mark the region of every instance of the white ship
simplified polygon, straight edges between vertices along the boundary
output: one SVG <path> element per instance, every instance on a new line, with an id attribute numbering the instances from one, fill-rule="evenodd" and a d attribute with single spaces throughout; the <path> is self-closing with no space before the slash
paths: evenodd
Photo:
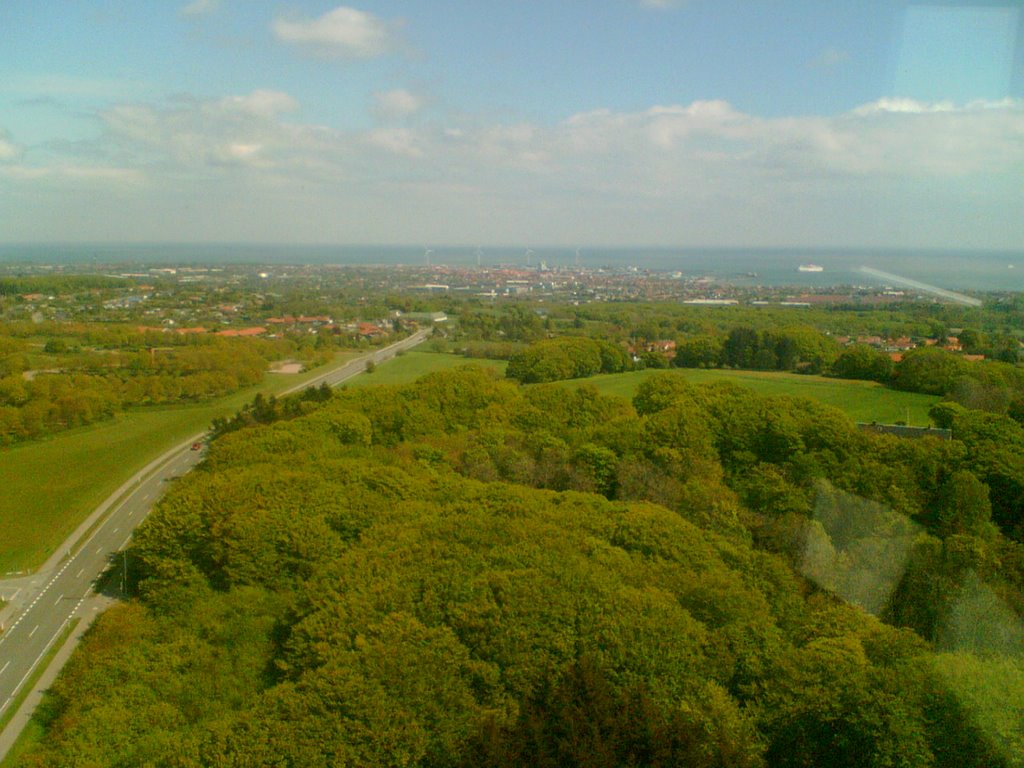
<path id="1" fill-rule="evenodd" d="M 822 272 L 825 270 L 822 266 L 814 264 L 803 264 L 798 267 L 798 271 L 803 272 Z"/>

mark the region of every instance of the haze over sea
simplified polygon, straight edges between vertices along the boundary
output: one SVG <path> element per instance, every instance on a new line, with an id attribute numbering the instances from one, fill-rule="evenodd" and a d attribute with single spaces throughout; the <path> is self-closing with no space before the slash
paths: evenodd
<path id="1" fill-rule="evenodd" d="M 951 290 L 1002 291 L 1024 291 L 1024 251 L 738 248 L 596 248 L 492 247 L 484 248 L 431 246 L 429 260 L 432 265 L 469 266 L 507 266 L 565 268 L 578 264 L 587 268 L 631 268 L 679 272 L 685 277 L 707 277 L 737 285 L 788 285 L 821 288 L 844 285 L 879 286 L 882 281 L 859 271 L 863 265 Z M 427 265 L 427 249 L 413 246 L 373 246 L 204 244 L 5 244 L 0 245 L 0 265 L 66 265 L 70 266 L 126 264 L 162 265 L 185 264 L 212 266 L 219 263 L 273 265 Z M 800 272 L 801 264 L 815 264 L 824 268 L 822 272 Z"/>

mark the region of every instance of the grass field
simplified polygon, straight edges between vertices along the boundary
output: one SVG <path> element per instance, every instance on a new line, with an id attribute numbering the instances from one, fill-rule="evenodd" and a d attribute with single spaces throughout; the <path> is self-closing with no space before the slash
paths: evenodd
<path id="1" fill-rule="evenodd" d="M 833 406 L 845 412 L 855 421 L 887 423 L 902 421 L 918 426 L 929 426 L 928 410 L 940 398 L 933 396 L 892 390 L 873 382 L 845 380 L 814 376 L 769 372 L 686 369 L 675 369 L 669 372 L 695 384 L 728 381 L 753 389 L 764 396 L 785 395 L 807 397 Z M 614 394 L 630 398 L 634 395 L 641 382 L 660 371 L 647 370 L 631 373 L 596 376 L 588 379 L 562 382 L 567 385 L 591 384 L 604 394 Z"/>
<path id="2" fill-rule="evenodd" d="M 454 368 L 463 365 L 475 365 L 496 370 L 503 375 L 507 363 L 503 360 L 494 360 L 467 358 L 458 355 L 432 352 L 410 351 L 378 366 L 373 373 L 361 375 L 345 383 L 349 386 L 369 386 L 381 384 L 409 384 L 427 373 Z"/>
<path id="3" fill-rule="evenodd" d="M 323 368 L 297 375 L 268 375 L 263 383 L 212 402 L 185 406 L 140 408 L 118 414 L 116 419 L 0 451 L 0 575 L 37 568 L 89 513 L 139 469 L 171 447 L 207 428 L 215 417 L 232 415 L 259 392 L 275 394 L 315 377 Z M 336 365 L 356 355 L 345 352 L 336 359 Z"/>

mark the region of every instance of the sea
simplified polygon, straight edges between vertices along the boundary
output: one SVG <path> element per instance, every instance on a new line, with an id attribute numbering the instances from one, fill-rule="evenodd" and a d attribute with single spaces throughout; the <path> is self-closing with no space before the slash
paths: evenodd
<path id="1" fill-rule="evenodd" d="M 0 266 L 33 265 L 66 265 L 74 267 L 134 264 L 151 266 L 236 264 L 281 265 L 315 265 L 506 266 L 556 270 L 579 266 L 591 269 L 662 271 L 741 286 L 798 286 L 817 289 L 844 286 L 878 287 L 887 281 L 860 271 L 863 266 L 948 290 L 1024 292 L 1024 251 L 742 248 L 698 248 L 604 247 L 590 248 L 460 247 L 293 245 L 237 244 L 0 244 Z M 800 271 L 801 264 L 822 266 L 821 271 Z"/>

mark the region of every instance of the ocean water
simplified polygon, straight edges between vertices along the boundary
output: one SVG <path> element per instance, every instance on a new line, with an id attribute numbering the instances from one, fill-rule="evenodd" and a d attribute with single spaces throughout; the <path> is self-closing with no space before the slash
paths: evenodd
<path id="1" fill-rule="evenodd" d="M 706 277 L 739 285 L 826 287 L 842 285 L 879 286 L 883 281 L 858 271 L 866 266 L 950 290 L 998 291 L 1024 291 L 1024 251 L 885 250 L 881 249 L 633 248 L 556 248 L 494 247 L 484 248 L 435 246 L 429 255 L 431 265 L 471 266 L 479 263 L 484 266 L 511 265 L 559 269 L 573 266 L 646 269 L 679 272 L 688 277 Z M 202 244 L 88 245 L 73 244 L 19 245 L 0 245 L 0 264 L 58 264 L 77 265 L 142 264 L 146 265 L 226 263 L 340 265 L 426 265 L 429 259 L 423 248 L 408 246 L 345 246 Z M 811 263 L 823 266 L 823 272 L 799 272 L 798 266 Z"/>

